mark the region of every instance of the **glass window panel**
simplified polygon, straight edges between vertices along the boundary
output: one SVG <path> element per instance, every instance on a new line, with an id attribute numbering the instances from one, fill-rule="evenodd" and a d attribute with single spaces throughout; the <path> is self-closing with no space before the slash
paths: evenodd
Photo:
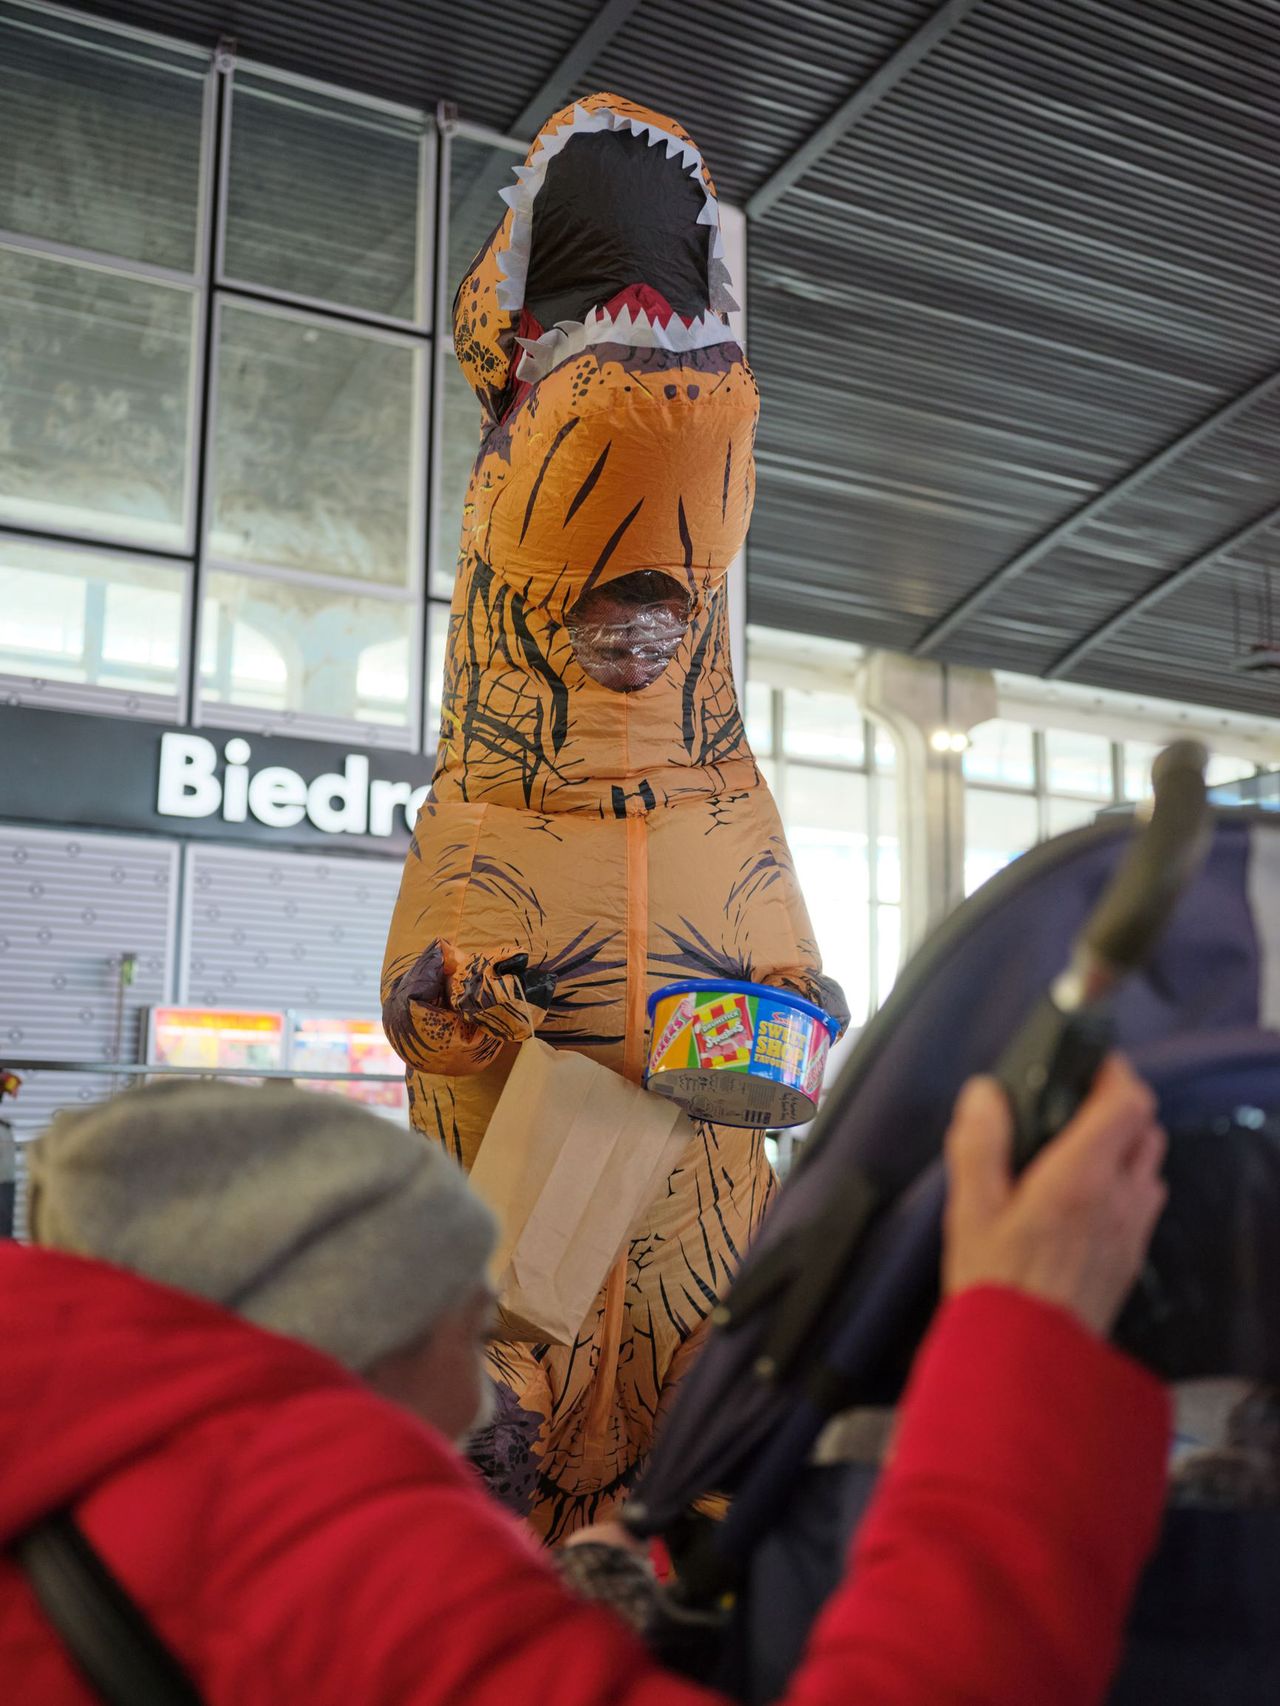
<path id="1" fill-rule="evenodd" d="M 375 641 L 356 653 L 356 695 L 360 705 L 394 710 L 407 703 L 409 698 L 409 663 L 408 648 L 402 636 L 397 636 L 387 640 Z M 397 721 L 396 716 L 376 716 L 377 721 Z"/>
<path id="2" fill-rule="evenodd" d="M 856 1025 L 865 1022 L 871 1001 L 870 880 L 866 825 L 867 783 L 865 776 L 787 764 L 784 818 L 787 836 L 825 969 L 843 985 Z"/>
<path id="3" fill-rule="evenodd" d="M 433 535 L 434 545 L 429 589 L 433 596 L 451 598 L 456 578 L 465 495 L 472 468 L 479 452 L 481 416 L 479 405 L 451 352 L 447 352 L 443 361 L 442 406 L 439 416 L 439 482 Z"/>
<path id="4" fill-rule="evenodd" d="M 409 602 L 353 597 L 322 588 L 216 571 L 207 576 L 201 637 L 201 694 L 205 703 L 220 703 L 404 727 L 409 719 L 410 650 L 415 608 Z"/>
<path id="5" fill-rule="evenodd" d="M 421 456 L 417 374 L 420 349 L 389 337 L 224 303 L 221 317 L 210 552 L 218 558 L 302 569 L 400 587 L 410 585 L 420 531 L 415 486 Z"/>
<path id="6" fill-rule="evenodd" d="M 419 272 L 421 126 L 352 102 L 346 102 L 265 77 L 240 75 L 235 79 L 230 137 L 230 160 L 223 266 L 227 277 L 404 320 L 421 320 L 425 291 Z"/>
<path id="7" fill-rule="evenodd" d="M 178 694 L 186 571 L 180 567 L 32 542 L 0 539 L 0 672 L 166 695 Z"/>
<path id="8" fill-rule="evenodd" d="M 840 772 L 788 762 L 785 774 L 785 803 L 783 815 L 789 831 L 792 824 L 857 837 L 865 852 L 867 816 L 867 778 L 858 772 Z"/>
<path id="9" fill-rule="evenodd" d="M 442 362 L 442 398 L 436 415 L 441 424 L 438 444 L 439 482 L 435 515 L 431 592 L 449 598 L 454 584 L 466 486 L 479 448 L 481 409 L 449 348 Z M 505 211 L 498 192 L 512 183 L 512 168 L 521 161 L 519 155 L 454 136 L 450 143 L 448 240 L 446 297 L 450 302 L 471 263 Z"/>
<path id="10" fill-rule="evenodd" d="M 853 1026 L 864 1024 L 871 1005 L 871 956 L 866 841 L 800 825 L 788 825 L 787 833 L 797 875 L 813 927 L 825 971 L 839 981 L 848 1000 Z"/>
<path id="11" fill-rule="evenodd" d="M 865 762 L 863 718 L 852 695 L 787 689 L 783 693 L 783 750 L 788 757 L 815 759 L 845 765 L 862 766 Z"/>
<path id="12" fill-rule="evenodd" d="M 1083 795 L 1110 801 L 1113 796 L 1111 740 L 1104 736 L 1062 729 L 1048 729 L 1045 734 L 1046 756 L 1046 787 L 1050 792 Z"/>
<path id="13" fill-rule="evenodd" d="M 1064 799 L 1050 796 L 1046 801 L 1046 815 L 1047 835 L 1054 836 L 1093 822 L 1096 818 L 1100 807 L 1097 802 L 1084 802 L 1077 799 Z"/>
<path id="14" fill-rule="evenodd" d="M 4 145 L 0 149 L 0 229 L 187 272 L 196 270 L 202 116 L 207 56 L 166 49 L 67 20 L 0 4 L 0 111 L 3 115 Z"/>
<path id="15" fill-rule="evenodd" d="M 446 604 L 432 602 L 428 608 L 427 678 L 428 700 L 426 731 L 426 746 L 429 751 L 436 747 L 441 721 L 446 652 L 448 636 L 449 608 Z"/>
<path id="16" fill-rule="evenodd" d="M 451 141 L 449 168 L 448 275 L 446 282 L 450 301 L 478 253 L 507 211 L 499 195 L 514 183 L 513 169 L 522 162 L 523 154 L 454 135 Z"/>
<path id="17" fill-rule="evenodd" d="M 1252 760 L 1223 754 L 1212 754 L 1206 768 L 1206 782 L 1209 787 L 1215 787 L 1253 776 L 1257 767 Z"/>
<path id="18" fill-rule="evenodd" d="M 767 682 L 748 679 L 743 702 L 743 708 L 747 738 L 754 754 L 759 758 L 771 755 L 773 748 L 773 689 Z"/>
<path id="19" fill-rule="evenodd" d="M 901 899 L 901 860 L 897 826 L 897 782 L 895 777 L 877 776 L 873 784 L 876 791 L 877 815 L 877 861 L 876 883 L 878 900 L 897 904 Z"/>
<path id="20" fill-rule="evenodd" d="M 968 730 L 970 744 L 963 754 L 963 771 L 967 780 L 997 783 L 1011 787 L 1031 788 L 1035 786 L 1034 732 L 1029 725 L 1002 719 L 992 719 Z"/>
<path id="21" fill-rule="evenodd" d="M 1137 801 L 1147 798 L 1151 792 L 1151 767 L 1162 748 L 1162 744 L 1142 741 L 1125 741 L 1123 749 L 1123 778 L 1124 796 L 1126 800 Z"/>
<path id="22" fill-rule="evenodd" d="M 186 289 L 0 246 L 0 514 L 17 523 L 69 533 L 96 533 L 138 544 L 180 549 L 186 544 L 189 473 L 189 413 L 195 296 Z"/>
<path id="23" fill-rule="evenodd" d="M 1033 798 L 970 787 L 965 789 L 965 893 L 970 894 L 1038 840 L 1038 802 Z"/>
<path id="24" fill-rule="evenodd" d="M 778 766 L 776 760 L 769 758 L 758 758 L 757 765 L 769 789 L 776 797 L 778 790 Z"/>
<path id="25" fill-rule="evenodd" d="M 902 947 L 901 932 L 901 912 L 899 907 L 880 905 L 877 915 L 877 1005 L 883 1005 L 894 984 L 900 968 Z"/>

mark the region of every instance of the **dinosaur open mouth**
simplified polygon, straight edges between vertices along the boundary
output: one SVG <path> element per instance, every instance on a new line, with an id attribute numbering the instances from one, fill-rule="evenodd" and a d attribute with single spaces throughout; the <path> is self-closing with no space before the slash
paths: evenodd
<path id="1" fill-rule="evenodd" d="M 583 594 L 567 613 L 566 626 L 576 659 L 591 679 L 615 691 L 632 692 L 652 684 L 666 671 L 684 638 L 693 609 L 689 591 L 670 576 L 652 569 L 633 572 Z"/>
<path id="2" fill-rule="evenodd" d="M 543 133 L 527 164 L 515 169 L 517 183 L 502 193 L 512 210 L 508 240 L 499 253 L 498 305 L 534 324 L 539 336 L 518 338 L 523 348 L 516 377 L 533 383 L 567 356 L 589 345 L 607 342 L 685 350 L 732 340 L 724 315 L 733 308 L 715 198 L 703 175 L 702 156 L 691 142 L 642 117 L 578 106 L 557 130 Z M 631 303 L 626 293 L 639 286 L 644 298 Z"/>

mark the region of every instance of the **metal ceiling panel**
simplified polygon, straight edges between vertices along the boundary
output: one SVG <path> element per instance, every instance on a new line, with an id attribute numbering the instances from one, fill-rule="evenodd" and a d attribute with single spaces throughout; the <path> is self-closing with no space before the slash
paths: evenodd
<path id="1" fill-rule="evenodd" d="M 1224 430 L 1214 435 L 1078 530 L 1067 545 L 1049 552 L 1034 568 L 1002 591 L 963 627 L 965 648 L 975 656 L 995 655 L 1012 642 L 1018 645 L 1021 669 L 1036 674 L 1048 669 L 1082 636 L 1116 614 L 1197 555 L 1276 501 L 1280 463 L 1280 387 L 1278 383 L 1264 400 Z"/>
<path id="2" fill-rule="evenodd" d="M 749 284 L 751 353 L 763 387 L 759 498 L 748 558 L 752 620 L 910 650 L 952 615 L 930 655 L 1032 673 L 1047 669 L 1123 606 L 1277 500 L 1278 418 L 1270 404 L 1250 409 L 1135 483 L 1125 477 L 1280 362 L 1280 6 L 1265 0 L 982 0 L 946 33 L 751 227 Z M 604 43 L 574 88 L 612 88 L 680 117 L 700 143 L 727 199 L 746 201 L 941 8 L 937 0 L 796 0 L 608 1 L 454 0 L 94 0 L 91 9 L 202 42 L 235 33 L 245 55 L 424 107 L 448 99 L 468 118 L 505 130 L 545 87 L 594 21 Z M 1118 629 L 1069 678 L 1263 709 L 1280 703 L 1271 680 L 1231 672 L 1230 600 L 1210 567 L 1200 579 Z M 458 247 L 492 222 L 460 177 L 454 183 Z M 1028 546 L 1115 485 L 1124 489 L 1023 565 Z"/>
<path id="3" fill-rule="evenodd" d="M 754 621 L 790 610 L 789 625 L 908 646 L 1019 550 L 1280 360 L 1280 67 L 1258 44 L 1280 36 L 1274 5 L 1125 4 L 1123 0 L 986 0 L 752 230 L 752 353 L 764 394 L 761 499 L 750 551 Z M 938 648 L 942 658 L 1037 672 L 1127 600 L 1276 498 L 1277 410 L 1263 405 L 1240 418 L 992 597 Z M 1183 689 L 1175 654 L 1168 655 L 1163 693 Z"/>
<path id="4" fill-rule="evenodd" d="M 1093 685 L 1168 696 L 1176 687 L 1176 696 L 1226 708 L 1274 716 L 1280 703 L 1280 672 L 1248 673 L 1239 667 L 1243 652 L 1268 632 L 1268 583 L 1280 590 L 1280 525 L 1256 535 L 1250 545 L 1229 554 L 1159 604 L 1126 623 L 1112 642 L 1085 657 L 1070 679 Z"/>
<path id="5" fill-rule="evenodd" d="M 916 27 L 935 8 L 934 0 L 786 0 L 744 5 L 738 0 L 702 0 L 692 6 L 679 0 L 646 0 L 578 84 L 577 95 L 606 88 L 670 114 L 684 124 L 701 148 L 725 200 L 741 203 Z"/>
<path id="6" fill-rule="evenodd" d="M 233 36 L 243 57 L 432 111 L 441 99 L 456 104 L 463 118 L 503 130 L 518 117 L 530 95 L 551 74 L 599 8 L 599 0 L 541 0 L 527 5 L 515 0 L 329 0 L 86 0 L 84 10 L 212 47 L 222 36 Z"/>

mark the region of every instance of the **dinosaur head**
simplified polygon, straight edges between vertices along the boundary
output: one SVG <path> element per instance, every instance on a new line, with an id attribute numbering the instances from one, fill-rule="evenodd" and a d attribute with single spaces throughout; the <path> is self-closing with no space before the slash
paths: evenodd
<path id="1" fill-rule="evenodd" d="M 487 421 L 466 521 L 478 554 L 565 628 L 575 657 L 588 677 L 619 692 L 647 687 L 668 669 L 698 608 L 718 583 L 742 539 L 750 509 L 755 388 L 727 320 L 732 301 L 714 186 L 697 146 L 677 122 L 615 95 L 599 93 L 561 111 L 543 127 L 504 197 L 508 211 L 462 280 L 454 305 L 455 349 Z"/>
<path id="2" fill-rule="evenodd" d="M 632 347 L 694 348 L 727 341 L 723 314 L 737 307 L 731 295 L 713 179 L 695 144 L 678 122 L 611 93 L 598 93 L 557 112 L 539 131 L 513 185 L 500 193 L 509 208 L 463 277 L 454 299 L 455 348 L 460 365 L 491 419 L 501 416 L 517 381 L 533 383 L 575 350 L 609 342 L 609 331 L 621 330 Z"/>

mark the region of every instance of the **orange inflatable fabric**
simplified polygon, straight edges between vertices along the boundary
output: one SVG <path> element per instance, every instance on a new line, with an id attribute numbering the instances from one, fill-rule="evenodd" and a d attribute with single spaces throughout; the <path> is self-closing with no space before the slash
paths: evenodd
<path id="1" fill-rule="evenodd" d="M 638 1082 L 645 1068 L 648 993 L 681 977 L 745 979 L 788 988 L 842 1015 L 840 991 L 824 976 L 777 812 L 747 744 L 729 662 L 726 570 L 743 543 L 753 502 L 757 386 L 726 319 L 732 303 L 712 180 L 695 145 L 676 122 L 611 94 L 598 94 L 558 113 L 541 131 L 506 198 L 509 210 L 460 285 L 453 315 L 456 354 L 482 404 L 482 440 L 466 497 L 435 781 L 417 822 L 390 931 L 383 982 L 386 1033 L 406 1063 L 413 1123 L 470 1168 L 520 1040 L 533 1035 L 590 1056 Z M 497 1344 L 498 1417 L 476 1450 L 490 1483 L 552 1542 L 615 1509 L 636 1477 L 662 1409 L 775 1188 L 760 1134 L 703 1124 L 692 1153 L 639 1227 L 572 1348 Z"/>

